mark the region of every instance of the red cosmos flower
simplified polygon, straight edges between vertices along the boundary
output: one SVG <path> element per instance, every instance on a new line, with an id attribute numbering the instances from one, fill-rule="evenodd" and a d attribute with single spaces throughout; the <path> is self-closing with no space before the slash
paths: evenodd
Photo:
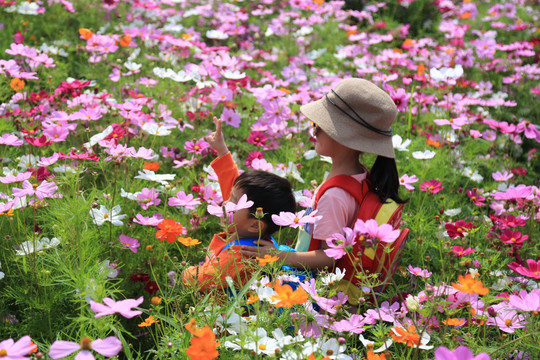
<path id="1" fill-rule="evenodd" d="M 503 230 L 510 227 L 516 227 L 525 226 L 526 224 L 526 220 L 519 218 L 517 218 L 513 215 L 508 215 L 506 218 L 502 216 L 501 217 L 497 217 L 497 216 L 493 214 L 489 214 L 490 218 L 493 222 L 499 229 Z"/>
<path id="2" fill-rule="evenodd" d="M 145 273 L 137 273 L 130 276 L 130 280 L 133 282 L 138 282 L 145 283 L 149 281 L 149 275 Z"/>
<path id="3" fill-rule="evenodd" d="M 485 201 L 485 197 L 480 196 L 476 191 L 476 190 L 472 189 L 474 190 L 467 190 L 466 193 L 469 198 L 473 201 L 474 205 L 478 206 L 482 206 L 487 204 L 483 201 Z"/>
<path id="4" fill-rule="evenodd" d="M 52 141 L 48 140 L 48 138 L 44 135 L 43 135 L 38 138 L 35 138 L 24 136 L 24 139 L 30 144 L 37 147 L 41 147 L 48 146 L 52 144 Z"/>
<path id="5" fill-rule="evenodd" d="M 500 239 L 503 243 L 510 244 L 514 245 L 512 246 L 522 247 L 524 241 L 528 239 L 528 235 L 523 235 L 518 231 L 514 231 L 510 229 L 505 229 L 502 233 Z"/>
<path id="6" fill-rule="evenodd" d="M 532 259 L 528 259 L 527 262 L 528 268 L 527 268 L 520 264 L 516 262 L 513 262 L 507 265 L 511 268 L 511 269 L 520 274 L 527 277 L 531 277 L 535 279 L 540 279 L 540 260 L 536 261 Z"/>
<path id="7" fill-rule="evenodd" d="M 158 229 L 159 229 L 156 233 L 156 238 L 160 239 L 160 241 L 166 240 L 169 243 L 174 243 L 179 235 L 183 233 L 183 226 L 179 223 L 172 219 L 165 219 L 160 223 L 158 225 Z"/>
<path id="8" fill-rule="evenodd" d="M 421 191 L 426 191 L 432 193 L 430 194 L 435 194 L 439 192 L 444 189 L 444 188 L 441 181 L 438 181 L 434 179 L 433 180 L 427 181 L 421 184 L 420 187 Z"/>
<path id="9" fill-rule="evenodd" d="M 38 167 L 37 169 L 33 168 L 27 168 L 29 169 L 27 170 L 32 172 L 32 176 L 37 178 L 38 181 L 41 182 L 49 178 L 53 178 L 54 176 L 50 173 L 52 172 L 48 171 L 46 167 Z"/>
<path id="10" fill-rule="evenodd" d="M 267 143 L 266 142 L 268 139 L 265 133 L 260 131 L 252 131 L 246 141 L 249 143 L 253 144 L 256 146 L 263 146 Z"/>
<path id="11" fill-rule="evenodd" d="M 511 172 L 516 175 L 520 175 L 524 176 L 527 175 L 527 170 L 524 168 L 520 166 L 519 166 L 512 169 Z"/>
<path id="12" fill-rule="evenodd" d="M 246 167 L 251 168 L 251 164 L 254 159 L 263 159 L 265 154 L 259 151 L 254 151 L 249 153 L 245 161 L 245 163 Z"/>
<path id="13" fill-rule="evenodd" d="M 150 281 L 145 285 L 144 290 L 146 291 L 150 294 L 152 294 L 156 293 L 159 289 L 158 284 L 154 281 Z"/>
<path id="14" fill-rule="evenodd" d="M 447 232 L 449 237 L 453 239 L 457 237 L 464 237 L 467 231 L 468 230 L 473 229 L 475 226 L 471 223 L 467 223 L 463 220 L 459 220 L 455 222 L 457 223 L 447 223 L 445 224 L 445 228 Z"/>

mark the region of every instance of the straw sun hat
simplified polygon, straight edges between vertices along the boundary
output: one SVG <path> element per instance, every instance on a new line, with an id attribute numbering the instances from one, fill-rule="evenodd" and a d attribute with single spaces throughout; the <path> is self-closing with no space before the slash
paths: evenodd
<path id="1" fill-rule="evenodd" d="M 327 94 L 319 100 L 301 106 L 300 111 L 308 118 L 316 124 L 333 139 L 344 146 L 363 152 L 371 153 L 391 158 L 395 157 L 392 141 L 392 133 L 391 126 L 396 117 L 397 109 L 391 97 L 384 91 L 374 84 L 366 80 L 357 78 L 349 78 L 341 81 Z"/>

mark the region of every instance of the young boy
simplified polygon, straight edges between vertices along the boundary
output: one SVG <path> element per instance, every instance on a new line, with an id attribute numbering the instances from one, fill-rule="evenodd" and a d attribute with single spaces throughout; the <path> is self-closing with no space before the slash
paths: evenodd
<path id="1" fill-rule="evenodd" d="M 229 232 L 215 234 L 209 246 L 209 251 L 204 263 L 197 266 L 192 266 L 184 271 L 183 280 L 185 284 L 197 287 L 202 291 L 209 291 L 216 288 L 227 289 L 226 277 L 231 277 L 237 288 L 242 287 L 250 278 L 251 273 L 257 268 L 253 260 L 242 256 L 237 246 L 226 246 L 237 239 L 269 239 L 271 234 L 278 230 L 279 226 L 273 223 L 271 216 L 283 212 L 296 212 L 296 203 L 290 182 L 286 179 L 274 174 L 258 170 L 248 170 L 240 175 L 224 140 L 221 127 L 221 120 L 214 118 L 217 130 L 205 138 L 213 149 L 217 151 L 218 157 L 211 164 L 218 177 L 223 199 L 236 203 L 244 195 L 254 203 L 249 209 L 242 209 L 235 212 L 233 216 Z M 256 210 L 261 207 L 264 214 L 262 218 L 255 217 Z"/>

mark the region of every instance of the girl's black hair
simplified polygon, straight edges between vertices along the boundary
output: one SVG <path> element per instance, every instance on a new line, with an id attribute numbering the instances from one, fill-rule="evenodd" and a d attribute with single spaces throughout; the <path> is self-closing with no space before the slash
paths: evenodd
<path id="1" fill-rule="evenodd" d="M 399 195 L 399 177 L 396 164 L 395 159 L 378 155 L 369 174 L 369 179 L 372 186 L 372 191 L 376 193 L 382 202 L 385 203 L 387 199 L 391 199 L 400 204 L 406 203 L 408 200 L 401 199 Z"/>

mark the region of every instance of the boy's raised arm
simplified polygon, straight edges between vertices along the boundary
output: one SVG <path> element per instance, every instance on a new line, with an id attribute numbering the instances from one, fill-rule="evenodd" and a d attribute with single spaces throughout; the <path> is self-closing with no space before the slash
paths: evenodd
<path id="1" fill-rule="evenodd" d="M 224 138 L 222 131 L 222 120 L 214 116 L 213 121 L 217 129 L 209 135 L 204 138 L 214 150 L 217 151 L 219 157 L 226 155 L 229 151 Z"/>

